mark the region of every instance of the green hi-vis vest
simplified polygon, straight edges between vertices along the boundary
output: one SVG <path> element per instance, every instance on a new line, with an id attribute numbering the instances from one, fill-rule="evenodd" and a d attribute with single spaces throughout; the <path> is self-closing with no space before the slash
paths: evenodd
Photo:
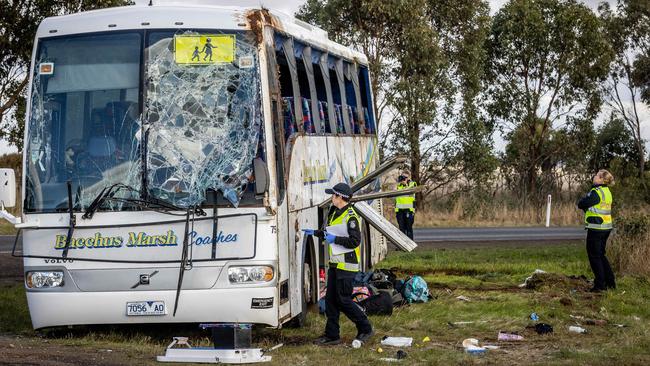
<path id="1" fill-rule="evenodd" d="M 602 230 L 611 230 L 613 226 L 611 213 L 611 209 L 613 201 L 612 195 L 608 187 L 603 186 L 593 187 L 591 191 L 595 191 L 598 195 L 600 199 L 599 203 L 589 208 L 585 213 L 585 224 L 587 229 Z M 597 217 L 602 219 L 600 224 L 591 222 L 588 218 Z M 592 219 L 591 221 L 601 221 Z"/>
<path id="2" fill-rule="evenodd" d="M 356 272 L 360 271 L 360 264 L 361 260 L 360 249 L 360 245 L 355 248 L 353 252 L 344 253 L 336 255 L 333 254 L 331 245 L 328 245 L 329 255 L 329 262 L 332 264 L 336 264 L 336 268 L 342 270 Z M 360 218 L 352 207 L 350 206 L 347 211 L 343 213 L 338 217 L 334 217 L 334 213 L 329 219 L 328 226 L 345 225 L 345 229 L 347 230 L 347 224 L 350 218 L 356 218 L 360 226 L 361 223 Z M 354 252 L 354 256 L 350 255 Z"/>
<path id="3" fill-rule="evenodd" d="M 415 194 L 410 195 L 400 196 L 396 197 L 396 203 L 395 210 L 396 212 L 401 209 L 407 209 L 411 211 L 411 212 L 415 212 L 414 201 L 415 203 Z M 417 183 L 411 181 L 408 185 L 398 184 L 397 191 L 405 189 L 413 188 L 417 186 Z"/>

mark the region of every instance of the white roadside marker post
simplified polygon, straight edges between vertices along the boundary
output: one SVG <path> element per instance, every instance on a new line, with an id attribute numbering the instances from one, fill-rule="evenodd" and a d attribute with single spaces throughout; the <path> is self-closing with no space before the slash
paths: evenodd
<path id="1" fill-rule="evenodd" d="M 546 218 L 546 225 L 545 225 L 547 228 L 550 227 L 550 223 L 551 205 L 552 197 L 550 193 L 547 197 L 547 201 Z"/>

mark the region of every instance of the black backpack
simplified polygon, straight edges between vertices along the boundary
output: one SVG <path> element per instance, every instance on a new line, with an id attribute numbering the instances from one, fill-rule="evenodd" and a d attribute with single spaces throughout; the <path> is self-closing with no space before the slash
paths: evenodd
<path id="1" fill-rule="evenodd" d="M 359 303 L 359 304 L 364 310 L 368 315 L 392 315 L 393 309 L 393 300 L 390 294 L 384 291 L 380 291 L 379 293 L 368 298 Z"/>

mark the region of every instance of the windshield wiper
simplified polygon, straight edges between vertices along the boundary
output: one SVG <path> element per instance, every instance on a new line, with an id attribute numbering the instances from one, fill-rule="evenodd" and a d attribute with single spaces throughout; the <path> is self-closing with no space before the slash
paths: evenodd
<path id="1" fill-rule="evenodd" d="M 110 186 L 104 187 L 88 207 L 82 217 L 84 219 L 91 219 L 96 211 L 101 207 L 102 203 L 108 199 L 112 199 L 117 192 L 124 188 L 127 189 L 132 190 L 134 189 L 130 187 L 121 183 L 117 183 Z"/>

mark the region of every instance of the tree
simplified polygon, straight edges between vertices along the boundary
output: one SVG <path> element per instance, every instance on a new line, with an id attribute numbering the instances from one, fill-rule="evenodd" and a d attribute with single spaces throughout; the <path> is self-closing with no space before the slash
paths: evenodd
<path id="1" fill-rule="evenodd" d="M 609 169 L 614 158 L 626 163 L 626 168 L 618 172 L 624 174 L 624 176 L 636 175 L 635 162 L 638 161 L 638 151 L 636 143 L 632 137 L 628 132 L 626 123 L 612 114 L 609 121 L 599 129 L 596 138 L 596 143 L 594 144 L 592 156 L 590 160 L 591 172 L 601 169 Z"/>
<path id="2" fill-rule="evenodd" d="M 487 4 L 481 0 L 445 1 L 421 0 L 412 1 L 400 0 L 358 0 L 352 1 L 332 0 L 326 1 L 310 0 L 301 10 L 300 14 L 304 19 L 315 22 L 329 32 L 335 40 L 351 43 L 369 56 L 373 78 L 378 83 L 372 87 L 375 95 L 380 95 L 377 115 L 387 123 L 381 141 L 382 151 L 387 154 L 404 154 L 409 156 L 412 178 L 428 189 L 418 195 L 417 203 L 422 204 L 422 198 L 438 187 L 456 179 L 464 170 L 458 169 L 460 153 L 472 158 L 479 153 L 491 150 L 490 133 L 478 119 L 474 101 L 480 87 L 483 37 L 487 34 L 488 14 Z M 463 144 L 453 143 L 452 137 L 464 136 Z M 462 101 L 460 114 L 458 100 Z"/>
<path id="3" fill-rule="evenodd" d="M 641 127 L 642 121 L 637 105 L 644 92 L 642 77 L 638 76 L 643 74 L 647 55 L 650 55 L 650 17 L 639 8 L 639 2 L 625 0 L 618 2 L 617 12 L 612 11 L 608 3 L 603 3 L 599 9 L 607 27 L 607 33 L 616 55 L 611 71 L 607 90 L 609 95 L 608 103 L 616 115 L 624 124 L 633 140 L 637 150 L 636 159 L 637 173 L 640 178 L 644 177 L 645 157 L 645 142 L 641 135 Z"/>
<path id="4" fill-rule="evenodd" d="M 488 53 L 488 87 L 486 99 L 490 116 L 506 134 L 510 144 L 516 139 L 518 145 L 510 151 L 516 162 L 518 179 L 522 181 L 523 195 L 531 197 L 537 192 L 539 172 L 543 162 L 556 152 L 558 145 L 549 143 L 554 131 L 561 128 L 569 129 L 581 125 L 580 121 L 592 121 L 596 116 L 602 103 L 600 85 L 607 76 L 613 56 L 610 44 L 604 35 L 602 23 L 591 10 L 573 0 L 511 0 L 494 17 L 490 36 L 487 43 Z"/>
<path id="5" fill-rule="evenodd" d="M 72 13 L 88 10 L 128 4 L 130 1 L 120 0 L 103 0 L 81 1 L 66 0 L 60 1 L 32 0 L 23 1 L 11 0 L 0 0 L 0 64 L 0 138 L 6 139 L 20 150 L 22 149 L 22 140 L 24 125 L 25 90 L 28 82 L 30 59 L 37 28 L 41 21 L 47 17 Z"/>

